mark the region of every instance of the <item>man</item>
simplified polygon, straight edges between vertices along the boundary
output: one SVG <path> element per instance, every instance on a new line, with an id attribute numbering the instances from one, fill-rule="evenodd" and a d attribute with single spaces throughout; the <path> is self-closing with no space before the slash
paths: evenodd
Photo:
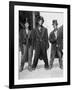
<path id="1" fill-rule="evenodd" d="M 45 64 L 45 68 L 48 69 L 49 68 L 47 54 L 47 49 L 49 48 L 48 37 L 47 29 L 44 27 L 43 28 L 43 24 L 44 20 L 43 17 L 40 16 L 38 19 L 38 24 L 36 28 L 33 32 L 33 37 L 34 35 L 33 40 L 34 40 L 33 43 L 34 41 L 35 52 L 34 61 L 33 62 L 32 69 L 35 70 L 38 62 L 38 59 L 43 59 Z"/>
<path id="2" fill-rule="evenodd" d="M 29 30 L 29 24 L 26 18 L 26 21 L 24 25 L 25 26 L 20 32 L 20 45 L 22 48 L 22 54 L 21 61 L 20 72 L 23 71 L 24 64 L 27 62 L 28 62 L 28 70 L 31 71 L 31 67 L 32 59 L 33 50 L 32 45 L 32 39 L 31 30 Z"/>
<path id="3" fill-rule="evenodd" d="M 63 46 L 62 48 L 63 35 L 61 35 L 59 30 L 58 29 L 58 25 L 57 20 L 53 20 L 53 25 L 52 23 L 54 30 L 50 33 L 49 40 L 51 44 L 51 55 L 50 60 L 51 58 L 50 63 L 50 68 L 54 67 L 53 66 L 53 62 L 56 55 L 56 53 L 59 59 L 60 68 L 62 69 L 63 68 L 62 65 L 62 52 Z"/>

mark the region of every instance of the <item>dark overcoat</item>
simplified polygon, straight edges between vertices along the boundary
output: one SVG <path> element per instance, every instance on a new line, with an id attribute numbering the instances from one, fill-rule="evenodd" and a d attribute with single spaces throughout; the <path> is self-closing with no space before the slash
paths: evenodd
<path id="1" fill-rule="evenodd" d="M 41 29 L 41 33 L 38 29 L 38 27 L 34 30 L 33 31 L 33 46 L 35 50 L 40 50 L 38 49 L 42 48 L 42 50 L 46 50 L 46 52 L 49 47 L 48 38 L 48 33 L 46 28 L 42 26 Z M 40 56 L 40 59 L 44 59 L 42 57 L 42 54 L 40 54 L 39 58 Z"/>
<path id="2" fill-rule="evenodd" d="M 63 54 L 62 50 L 63 48 L 63 28 L 62 27 L 58 29 L 57 34 L 57 40 L 54 33 L 54 30 L 50 33 L 49 38 L 49 40 L 51 44 L 51 56 L 54 56 L 52 55 L 56 53 L 56 49 L 58 48 L 59 51 Z M 58 47 L 56 47 L 56 46 L 57 46 Z M 57 57 L 57 54 L 56 55 Z"/>

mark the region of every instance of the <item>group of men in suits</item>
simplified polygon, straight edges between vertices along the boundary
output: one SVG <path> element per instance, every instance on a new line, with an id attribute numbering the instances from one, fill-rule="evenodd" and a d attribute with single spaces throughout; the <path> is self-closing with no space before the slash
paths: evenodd
<path id="1" fill-rule="evenodd" d="M 27 18 L 25 24 L 24 23 L 25 27 L 26 28 L 23 28 L 20 32 L 20 41 L 19 39 L 20 47 L 22 52 L 21 63 L 20 68 L 20 72 L 22 71 L 24 66 L 25 62 L 28 62 L 28 67 L 29 71 L 35 70 L 37 66 L 38 62 L 39 59 L 43 60 L 45 64 L 45 66 L 44 64 L 45 69 L 51 69 L 53 66 L 53 62 L 56 55 L 57 53 L 59 60 L 59 64 L 61 69 L 63 68 L 62 57 L 63 53 L 62 51 L 63 47 L 62 43 L 63 45 L 63 35 L 59 35 L 58 25 L 57 20 L 53 20 L 52 23 L 54 29 L 50 34 L 48 39 L 48 35 L 47 28 L 46 29 L 43 25 L 44 21 L 43 17 L 40 16 L 38 19 L 38 23 L 36 28 L 33 30 L 29 30 L 29 24 L 27 20 Z M 47 54 L 47 50 L 49 47 L 49 40 L 51 44 L 51 55 L 50 60 L 50 64 L 49 66 Z M 33 49 L 35 50 L 34 60 L 33 61 L 33 65 L 32 63 Z"/>

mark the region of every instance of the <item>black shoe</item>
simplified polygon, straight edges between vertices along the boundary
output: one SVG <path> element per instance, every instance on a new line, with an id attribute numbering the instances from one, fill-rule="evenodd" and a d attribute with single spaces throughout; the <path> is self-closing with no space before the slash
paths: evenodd
<path id="1" fill-rule="evenodd" d="M 49 69 L 52 69 L 53 65 L 51 65 L 50 64 Z"/>
<path id="2" fill-rule="evenodd" d="M 45 69 L 48 70 L 49 68 L 49 66 L 47 65 L 45 65 Z"/>
<path id="3" fill-rule="evenodd" d="M 37 68 L 33 66 L 32 65 L 32 70 L 35 70 Z"/>
<path id="4" fill-rule="evenodd" d="M 60 65 L 60 69 L 63 69 L 63 67 L 64 66 Z"/>

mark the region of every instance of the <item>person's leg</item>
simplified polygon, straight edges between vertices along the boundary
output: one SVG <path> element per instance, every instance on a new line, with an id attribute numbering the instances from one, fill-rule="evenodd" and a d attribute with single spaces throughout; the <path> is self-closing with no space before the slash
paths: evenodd
<path id="1" fill-rule="evenodd" d="M 47 53 L 46 49 L 43 49 L 41 50 L 43 54 L 43 58 L 45 65 L 44 67 L 47 69 L 49 68 L 48 60 Z"/>
<path id="2" fill-rule="evenodd" d="M 33 51 L 33 47 L 31 45 L 28 50 L 28 69 L 31 70 L 32 62 Z"/>
<path id="3" fill-rule="evenodd" d="M 59 59 L 59 63 L 61 70 L 63 68 L 62 57 L 61 51 L 59 50 L 57 50 L 57 52 Z"/>
<path id="4" fill-rule="evenodd" d="M 23 54 L 21 58 L 21 61 L 20 72 L 22 71 L 25 63 L 26 58 L 27 48 L 25 44 L 23 47 L 24 49 Z"/>
<path id="5" fill-rule="evenodd" d="M 33 62 L 32 69 L 35 69 L 37 65 L 40 52 L 40 48 L 36 48 L 35 51 L 34 61 Z"/>
<path id="6" fill-rule="evenodd" d="M 54 58 L 55 58 L 56 50 L 51 50 L 50 62 L 50 70 L 53 66 Z"/>

